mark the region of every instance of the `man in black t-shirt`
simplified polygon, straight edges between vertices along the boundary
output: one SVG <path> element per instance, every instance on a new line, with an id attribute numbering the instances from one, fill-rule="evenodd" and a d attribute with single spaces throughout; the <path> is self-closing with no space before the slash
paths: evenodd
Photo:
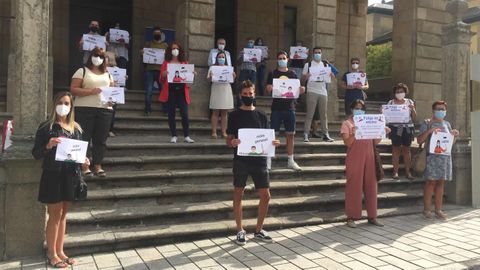
<path id="1" fill-rule="evenodd" d="M 350 107 L 352 102 L 359 100 L 365 100 L 364 94 L 364 90 L 368 90 L 369 86 L 368 81 L 364 72 L 359 70 L 360 59 L 355 57 L 351 59 L 351 70 L 347 72 L 342 76 L 342 80 L 340 81 L 340 85 L 345 91 L 344 106 L 345 104 L 345 113 L 347 117 L 352 114 Z M 356 82 L 352 85 L 348 85 L 347 79 L 347 75 L 351 73 L 357 73 L 357 72 L 362 74 L 362 76 L 365 76 L 365 83 L 363 86 L 361 82 Z"/>
<path id="2" fill-rule="evenodd" d="M 268 128 L 268 122 L 267 117 L 263 112 L 259 111 L 254 107 L 255 95 L 255 89 L 254 84 L 249 80 L 242 82 L 240 93 L 240 97 L 243 103 L 239 108 L 229 114 L 227 132 L 227 146 L 234 148 L 233 171 L 234 197 L 233 202 L 235 219 L 238 233 L 237 234 L 236 242 L 240 245 L 246 244 L 246 233 L 243 228 L 242 219 L 242 201 L 244 190 L 248 176 L 251 176 L 260 198 L 257 221 L 256 230 L 254 234 L 255 239 L 271 242 L 272 238 L 268 234 L 263 228 L 263 223 L 267 213 L 270 198 L 269 183 L 269 175 L 266 164 L 266 157 L 258 156 L 238 156 L 236 151 L 239 144 L 242 143 L 238 138 L 238 130 L 242 128 L 259 128 L 263 129 Z M 280 145 L 280 140 L 275 140 L 271 143 L 276 146 Z"/>
<path id="3" fill-rule="evenodd" d="M 279 134 L 281 124 L 283 123 L 285 127 L 288 160 L 287 167 L 297 171 L 302 171 L 301 167 L 294 161 L 293 152 L 294 154 L 294 140 L 296 120 L 295 111 L 296 99 L 290 99 L 274 98 L 272 102 L 271 111 L 271 127 Z M 266 90 L 267 94 L 271 94 L 273 89 L 273 79 L 297 79 L 295 72 L 287 68 L 288 60 L 288 54 L 284 51 L 277 53 L 277 69 L 270 72 L 268 76 Z M 302 95 L 305 91 L 305 89 L 302 85 L 299 90 Z"/>

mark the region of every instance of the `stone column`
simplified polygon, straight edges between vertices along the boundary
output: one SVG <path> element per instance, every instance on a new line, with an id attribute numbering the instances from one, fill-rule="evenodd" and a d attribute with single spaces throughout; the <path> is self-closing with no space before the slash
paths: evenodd
<path id="1" fill-rule="evenodd" d="M 33 137 L 40 122 L 46 120 L 47 104 L 51 82 L 51 67 L 49 58 L 51 30 L 51 15 L 52 0 L 20 0 L 12 2 L 12 11 L 16 18 L 12 29 L 11 50 L 8 75 L 9 79 L 9 93 L 15 93 L 13 110 L 15 126 L 13 140 L 13 145 L 2 157 L 0 179 L 0 200 L 0 211 L 4 211 L 0 223 L 0 247 L 1 257 L 15 257 L 41 254 L 43 249 L 45 221 L 45 207 L 37 201 L 39 180 L 41 172 L 40 167 L 40 162 L 34 160 L 31 154 L 33 143 Z"/>
<path id="2" fill-rule="evenodd" d="M 472 172 L 472 186 L 470 194 L 472 195 L 472 206 L 480 209 L 480 193 L 478 192 L 480 189 L 480 166 L 471 166 Z M 471 144 L 471 163 L 480 161 L 480 129 L 478 128 L 472 129 Z M 471 125 L 476 127 L 480 126 L 480 109 L 471 113 Z"/>
<path id="3" fill-rule="evenodd" d="M 471 204 L 471 166 L 470 159 L 471 149 L 469 145 L 470 129 L 470 103 L 469 74 L 470 42 L 472 35 L 469 25 L 462 22 L 462 16 L 468 8 L 468 3 L 464 0 L 451 0 L 447 2 L 446 9 L 452 17 L 452 23 L 446 25 L 442 27 L 442 52 L 443 56 L 442 67 L 442 94 L 443 98 L 448 104 L 447 120 L 451 123 L 452 127 L 458 129 L 461 135 L 458 139 L 452 151 L 454 176 L 455 181 L 447 185 L 446 191 L 449 200 L 458 204 Z"/>
<path id="4" fill-rule="evenodd" d="M 215 0 L 184 0 L 177 9 L 176 19 L 177 39 L 183 46 L 187 54 L 187 58 L 191 64 L 195 64 L 195 68 L 197 75 L 194 83 L 190 88 L 190 96 L 192 101 L 189 108 L 189 114 L 193 117 L 209 117 L 210 84 L 207 80 L 208 65 L 207 63 L 209 51 L 214 46 L 215 26 Z"/>

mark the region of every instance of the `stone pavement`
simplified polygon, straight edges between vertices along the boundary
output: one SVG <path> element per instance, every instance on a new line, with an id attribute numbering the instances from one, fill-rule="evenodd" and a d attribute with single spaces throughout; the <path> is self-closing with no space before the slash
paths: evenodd
<path id="1" fill-rule="evenodd" d="M 251 240 L 242 248 L 233 242 L 233 236 L 151 247 L 77 257 L 78 263 L 71 269 L 126 269 L 130 270 L 151 269 L 278 269 L 409 269 L 473 269 L 480 266 L 480 210 L 469 208 L 457 208 L 447 211 L 450 218 L 444 222 L 436 220 L 428 221 L 417 215 L 398 216 L 382 219 L 385 224 L 383 228 L 369 226 L 363 220 L 356 229 L 347 228 L 343 223 L 338 223 L 279 230 L 270 233 L 275 241 L 269 244 L 256 242 Z M 9 269 L 48 269 L 42 258 L 29 258 L 20 261 L 0 262 L 0 270 Z"/>

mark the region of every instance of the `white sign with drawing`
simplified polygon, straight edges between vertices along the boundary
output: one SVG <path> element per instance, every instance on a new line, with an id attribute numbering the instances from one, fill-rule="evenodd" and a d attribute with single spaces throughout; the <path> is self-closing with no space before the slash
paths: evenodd
<path id="1" fill-rule="evenodd" d="M 237 155 L 241 156 L 264 157 L 275 157 L 275 146 L 272 144 L 275 139 L 275 131 L 272 129 L 248 129 L 244 128 L 238 130 L 238 139 L 241 141 L 237 148 Z"/>
<path id="2" fill-rule="evenodd" d="M 410 121 L 410 108 L 406 105 L 382 105 L 383 114 L 385 117 L 387 123 L 409 123 Z"/>
<path id="3" fill-rule="evenodd" d="M 122 88 L 124 85 L 125 87 L 127 74 L 126 75 L 127 70 L 125 69 L 120 68 L 116 67 L 107 67 L 107 69 L 110 75 L 111 75 L 114 82 L 117 86 L 121 86 Z"/>
<path id="4" fill-rule="evenodd" d="M 309 76 L 309 81 L 320 82 L 331 83 L 331 76 L 332 72 L 330 67 L 316 66 L 312 66 L 309 68 L 310 78 Z"/>
<path id="5" fill-rule="evenodd" d="M 154 64 L 161 65 L 164 61 L 165 51 L 164 49 L 148 48 L 144 48 L 143 51 L 143 63 L 150 64 Z"/>
<path id="6" fill-rule="evenodd" d="M 356 129 L 355 136 L 356 140 L 375 139 L 384 139 L 386 135 L 385 126 L 385 116 L 382 114 L 371 114 L 367 115 L 357 115 L 353 117 Z"/>
<path id="7" fill-rule="evenodd" d="M 123 87 L 101 87 L 100 89 L 102 90 L 100 94 L 102 104 L 103 103 L 108 103 L 125 104 L 125 100 L 124 89 Z"/>
<path id="8" fill-rule="evenodd" d="M 60 142 L 57 146 L 55 158 L 56 161 L 61 161 L 75 163 L 79 163 L 83 164 L 86 160 L 86 155 L 88 146 L 88 142 L 84 141 L 66 138 L 60 138 Z"/>
<path id="9" fill-rule="evenodd" d="M 101 48 L 105 50 L 106 48 L 106 39 L 104 36 L 98 35 L 84 34 L 82 39 L 83 41 L 83 45 L 82 49 L 85 51 L 92 51 L 96 47 Z"/>
<path id="10" fill-rule="evenodd" d="M 246 48 L 243 51 L 243 61 L 245 62 L 249 62 L 256 63 L 260 61 L 261 61 L 262 54 L 262 50 L 253 48 L 254 49 Z"/>
<path id="11" fill-rule="evenodd" d="M 212 82 L 223 83 L 233 83 L 234 81 L 233 73 L 234 71 L 232 66 L 211 66 L 210 68 L 212 80 Z"/>
<path id="12" fill-rule="evenodd" d="M 442 155 L 451 155 L 452 145 L 453 147 L 454 136 L 448 132 L 435 132 L 431 134 L 430 143 L 429 154 Z"/>
<path id="13" fill-rule="evenodd" d="M 114 43 L 127 44 L 129 43 L 129 40 L 130 36 L 128 31 L 119 29 L 111 28 L 109 31 L 110 42 Z"/>
<path id="14" fill-rule="evenodd" d="M 291 99 L 295 99 L 299 97 L 300 87 L 300 80 L 296 79 L 273 79 L 273 85 L 272 97 L 275 98 Z"/>
<path id="15" fill-rule="evenodd" d="M 299 46 L 291 46 L 290 49 L 290 59 L 307 59 L 308 57 L 308 53 L 309 49 L 305 47 Z"/>
<path id="16" fill-rule="evenodd" d="M 168 83 L 193 83 L 194 81 L 194 65 L 192 64 L 168 64 L 167 67 L 168 75 L 167 73 Z"/>
<path id="17" fill-rule="evenodd" d="M 268 47 L 266 46 L 254 46 L 255 49 L 260 49 L 261 51 L 261 59 L 269 58 L 268 57 Z"/>
<path id="18" fill-rule="evenodd" d="M 352 86 L 356 86 L 358 85 L 360 87 L 364 85 L 365 85 L 367 77 L 365 73 L 361 72 L 353 72 L 346 74 L 347 84 L 347 85 Z"/>

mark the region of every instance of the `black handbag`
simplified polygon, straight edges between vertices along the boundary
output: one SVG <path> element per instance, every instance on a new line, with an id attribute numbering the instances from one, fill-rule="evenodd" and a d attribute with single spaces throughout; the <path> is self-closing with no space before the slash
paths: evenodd
<path id="1" fill-rule="evenodd" d="M 88 188 L 86 182 L 85 182 L 81 173 L 77 172 L 77 174 L 73 176 L 73 177 L 77 178 L 75 180 L 74 200 L 77 201 L 82 201 L 87 199 L 87 194 Z"/>

